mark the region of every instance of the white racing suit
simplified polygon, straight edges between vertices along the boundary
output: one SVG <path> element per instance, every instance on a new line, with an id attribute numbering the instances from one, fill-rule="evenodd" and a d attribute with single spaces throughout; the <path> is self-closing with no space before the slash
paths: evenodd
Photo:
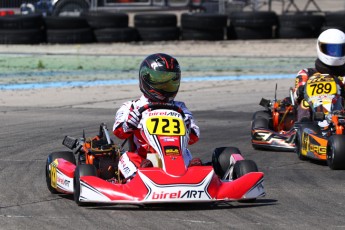
<path id="1" fill-rule="evenodd" d="M 119 164 L 119 169 L 124 177 L 128 178 L 135 174 L 137 168 L 140 167 L 142 161 L 146 158 L 147 150 L 147 146 L 145 142 L 141 138 L 139 130 L 133 130 L 129 128 L 127 121 L 129 114 L 132 110 L 141 108 L 141 107 L 150 103 L 150 100 L 143 95 L 137 100 L 125 102 L 119 109 L 116 114 L 115 118 L 115 122 L 113 127 L 113 131 L 114 135 L 120 139 L 129 139 L 131 143 L 130 144 L 130 149 L 120 157 Z M 194 119 L 191 112 L 189 111 L 184 102 L 176 101 L 171 102 L 171 103 L 181 108 L 185 115 L 185 120 L 190 126 L 190 135 L 189 144 L 193 144 L 197 142 L 199 138 L 200 133 L 199 128 L 195 123 Z M 188 166 L 190 161 L 191 161 L 192 157 L 189 151 L 185 151 L 183 156 L 186 166 Z"/>

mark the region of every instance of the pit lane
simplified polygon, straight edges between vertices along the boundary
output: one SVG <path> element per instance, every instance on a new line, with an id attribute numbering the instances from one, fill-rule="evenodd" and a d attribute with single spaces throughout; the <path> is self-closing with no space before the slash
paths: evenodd
<path id="1" fill-rule="evenodd" d="M 11 103 L 0 102 L 0 116 L 1 120 L 0 139 L 1 152 L 0 157 L 0 229 L 164 229 L 336 229 L 345 227 L 345 216 L 343 208 L 345 202 L 344 171 L 332 171 L 326 166 L 317 162 L 300 161 L 294 153 L 288 152 L 257 151 L 252 148 L 250 142 L 250 122 L 253 112 L 260 109 L 258 103 L 261 96 L 272 99 L 274 93 L 275 81 L 243 81 L 203 83 L 187 83 L 182 86 L 177 99 L 186 101 L 188 106 L 193 112 L 202 133 L 200 142 L 190 148 L 195 157 L 200 157 L 205 161 L 210 160 L 212 151 L 215 147 L 226 146 L 236 146 L 241 150 L 245 158 L 254 160 L 265 175 L 265 187 L 267 195 L 254 203 L 240 203 L 236 202 L 217 206 L 190 204 L 181 204 L 140 207 L 127 205 L 78 207 L 70 196 L 51 195 L 45 185 L 45 159 L 51 151 L 66 150 L 61 143 L 65 135 L 80 137 L 84 128 L 87 137 L 97 134 L 100 122 L 106 122 L 111 130 L 115 109 L 124 101 L 140 94 L 132 90 L 138 86 L 124 86 L 119 88 L 103 87 L 103 92 L 95 88 L 77 89 L 56 89 L 52 94 L 52 89 L 44 91 L 15 91 L 1 92 L 1 96 L 8 98 Z M 288 87 L 294 83 L 292 79 L 278 80 L 278 98 L 288 95 Z"/>

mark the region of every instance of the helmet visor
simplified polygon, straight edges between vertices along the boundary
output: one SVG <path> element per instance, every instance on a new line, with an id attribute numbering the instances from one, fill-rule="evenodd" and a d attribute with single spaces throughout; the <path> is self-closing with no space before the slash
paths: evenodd
<path id="1" fill-rule="evenodd" d="M 181 74 L 178 72 L 171 72 L 155 71 L 149 70 L 149 77 L 148 82 L 153 88 L 167 92 L 175 92 L 179 89 L 180 83 L 180 78 Z"/>
<path id="2" fill-rule="evenodd" d="M 345 56 L 345 44 L 333 44 L 319 43 L 320 50 L 325 54 L 332 57 L 341 57 Z"/>

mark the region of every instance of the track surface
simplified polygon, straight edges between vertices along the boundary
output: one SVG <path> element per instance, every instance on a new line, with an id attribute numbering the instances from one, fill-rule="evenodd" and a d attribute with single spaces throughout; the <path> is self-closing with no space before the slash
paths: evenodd
<path id="1" fill-rule="evenodd" d="M 50 151 L 67 150 L 60 144 L 65 135 L 80 137 L 84 128 L 88 136 L 96 135 L 100 122 L 106 122 L 111 129 L 114 109 L 66 107 L 62 106 L 53 108 L 45 107 L 0 107 L 1 128 L 0 133 L 0 229 L 338 229 L 345 228 L 344 208 L 345 202 L 344 171 L 333 171 L 321 164 L 300 161 L 294 153 L 255 151 L 250 144 L 250 123 L 252 112 L 237 112 L 230 108 L 213 112 L 200 110 L 193 113 L 203 133 L 200 142 L 191 147 L 192 153 L 204 160 L 210 160 L 212 151 L 216 146 L 236 146 L 240 148 L 245 158 L 254 160 L 265 174 L 265 185 L 267 196 L 252 204 L 236 203 L 224 204 L 216 207 L 205 205 L 174 205 L 142 208 L 134 206 L 106 206 L 78 207 L 70 197 L 49 194 L 45 182 L 45 160 Z M 251 111 L 258 109 L 257 102 L 250 105 Z"/>

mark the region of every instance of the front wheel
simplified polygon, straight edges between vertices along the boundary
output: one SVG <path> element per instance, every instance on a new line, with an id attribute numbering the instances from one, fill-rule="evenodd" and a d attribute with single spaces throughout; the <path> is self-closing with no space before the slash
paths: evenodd
<path id="1" fill-rule="evenodd" d="M 74 156 L 73 152 L 67 151 L 63 151 L 59 152 L 54 152 L 50 154 L 49 155 L 46 161 L 46 165 L 45 169 L 46 175 L 46 182 L 48 190 L 53 194 L 55 194 L 59 193 L 56 189 L 56 169 L 51 167 L 51 163 L 55 161 L 56 159 L 61 158 L 73 164 L 76 164 L 75 156 Z"/>
<path id="2" fill-rule="evenodd" d="M 241 153 L 239 149 L 235 147 L 220 147 L 215 149 L 212 155 L 212 165 L 215 172 L 220 178 L 223 178 L 225 174 L 228 170 L 230 166 L 230 158 L 232 154 L 240 154 L 241 156 Z"/>
<path id="3" fill-rule="evenodd" d="M 233 178 L 234 180 L 243 176 L 243 175 L 247 174 L 251 172 L 258 172 L 258 168 L 255 162 L 251 160 L 240 160 L 242 161 L 237 161 L 234 166 Z"/>
<path id="4" fill-rule="evenodd" d="M 80 202 L 80 192 L 81 186 L 80 177 L 85 176 L 97 176 L 97 172 L 95 166 L 93 165 L 86 164 L 84 165 L 78 165 L 76 169 L 75 168 L 74 179 L 74 199 L 76 203 L 80 206 L 84 205 L 82 204 L 84 203 Z"/>
<path id="5" fill-rule="evenodd" d="M 304 132 L 300 129 L 298 129 L 297 133 L 296 131 L 295 144 L 295 151 L 299 159 L 305 161 L 307 158 L 303 155 L 302 154 L 303 137 L 303 133 L 301 132 Z"/>
<path id="6" fill-rule="evenodd" d="M 234 166 L 233 177 L 234 180 L 241 177 L 246 174 L 250 173 L 251 172 L 258 172 L 258 168 L 255 162 L 251 160 L 240 160 L 242 161 L 237 161 Z M 252 199 L 241 200 L 238 202 L 246 203 L 256 202 L 256 197 Z"/>
<path id="7" fill-rule="evenodd" d="M 341 135 L 334 135 L 329 138 L 327 145 L 327 163 L 330 168 L 334 170 L 338 170 L 345 169 L 345 136 Z"/>

